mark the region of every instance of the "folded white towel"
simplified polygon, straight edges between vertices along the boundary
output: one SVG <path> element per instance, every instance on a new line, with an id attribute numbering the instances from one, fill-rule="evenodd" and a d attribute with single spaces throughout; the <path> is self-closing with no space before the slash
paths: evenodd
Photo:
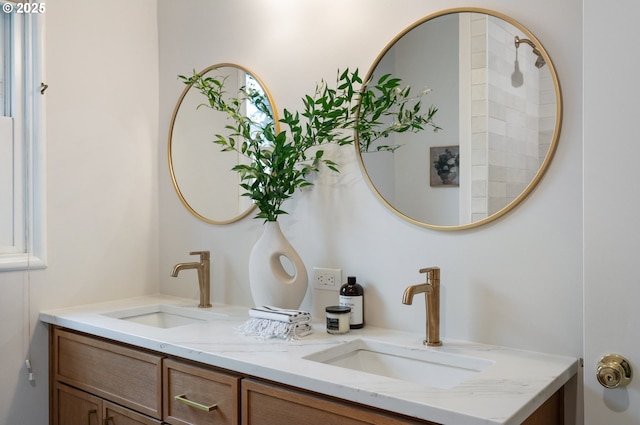
<path id="1" fill-rule="evenodd" d="M 246 336 L 255 336 L 263 338 L 277 338 L 289 340 L 293 340 L 308 335 L 312 333 L 312 326 L 308 323 L 289 323 L 281 321 L 252 317 L 237 329 L 240 333 Z"/>
<path id="2" fill-rule="evenodd" d="M 249 310 L 249 317 L 261 318 L 289 323 L 305 323 L 310 321 L 311 317 L 310 313 L 298 310 L 283 309 L 270 306 L 263 306 L 259 307 L 254 307 Z"/>

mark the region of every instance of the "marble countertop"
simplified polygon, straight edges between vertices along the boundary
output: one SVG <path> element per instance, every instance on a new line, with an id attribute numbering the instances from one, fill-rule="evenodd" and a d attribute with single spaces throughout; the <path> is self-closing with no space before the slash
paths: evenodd
<path id="1" fill-rule="evenodd" d="M 367 326 L 341 335 L 331 335 L 326 332 L 323 317 L 313 323 L 314 333 L 297 340 L 262 339 L 239 335 L 236 329 L 248 319 L 248 307 L 215 305 L 209 310 L 221 314 L 216 320 L 199 322 L 170 328 L 158 328 L 110 317 L 109 313 L 124 309 L 133 309 L 162 304 L 195 307 L 198 302 L 181 298 L 157 295 L 40 312 L 40 320 L 47 323 L 130 344 L 249 375 L 438 423 L 464 425 L 493 424 L 518 425 L 578 372 L 578 359 L 567 357 L 461 341 L 444 339 L 442 347 L 425 347 L 422 343 L 423 335 Z M 325 364 L 305 359 L 308 355 L 356 339 L 371 340 L 489 360 L 494 364 L 453 388 L 442 389 Z"/>

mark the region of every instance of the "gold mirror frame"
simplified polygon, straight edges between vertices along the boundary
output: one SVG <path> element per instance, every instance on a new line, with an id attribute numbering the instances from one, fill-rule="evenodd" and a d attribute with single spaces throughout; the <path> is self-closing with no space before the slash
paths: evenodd
<path id="1" fill-rule="evenodd" d="M 194 200 L 189 201 L 181 189 L 176 174 L 172 148 L 174 147 L 174 133 L 176 126 L 176 122 L 181 107 L 192 86 L 186 86 L 179 98 L 174 109 L 170 123 L 168 139 L 168 161 L 170 174 L 173 185 L 180 200 L 190 213 L 199 219 L 207 223 L 214 224 L 227 224 L 239 221 L 251 213 L 256 208 L 253 203 L 244 211 L 228 218 L 208 217 L 204 212 L 200 211 L 193 207 Z M 254 73 L 242 66 L 231 63 L 220 63 L 208 67 L 199 72 L 199 75 L 204 75 L 209 72 L 221 68 L 234 68 L 251 76 L 260 86 L 264 92 L 271 106 L 276 130 L 279 133 L 279 123 L 275 103 L 271 95 L 263 81 Z M 215 128 L 211 134 L 210 140 L 204 141 L 217 148 L 213 142 L 216 131 L 220 132 L 224 130 L 217 131 Z M 229 170 L 220 170 L 238 175 L 235 171 Z M 204 95 L 202 95 L 202 103 L 206 102 Z M 219 149 L 215 151 L 221 153 Z M 238 190 L 240 188 L 238 180 Z"/>
<path id="2" fill-rule="evenodd" d="M 480 8 L 463 8 L 448 9 L 428 15 L 409 26 L 390 41 L 378 56 L 368 71 L 365 81 L 369 81 L 383 58 L 387 53 L 399 40 L 416 27 L 433 19 L 447 15 L 463 13 L 474 13 L 487 15 L 505 21 L 523 33 L 538 49 L 540 54 L 549 68 L 555 91 L 556 109 L 556 119 L 553 132 L 547 152 L 536 173 L 521 193 L 505 206 L 496 212 L 484 218 L 467 223 L 455 225 L 441 225 L 424 222 L 409 216 L 398 209 L 379 192 L 367 171 L 359 146 L 357 133 L 355 146 L 359 164 L 369 186 L 383 204 L 400 217 L 416 225 L 430 229 L 447 231 L 468 229 L 481 226 L 497 219 L 513 209 L 525 199 L 534 189 L 542 178 L 548 168 L 557 148 L 561 130 L 563 105 L 560 84 L 554 65 L 542 44 L 530 31 L 521 24 L 508 16 L 491 10 Z M 519 54 L 533 54 L 529 46 L 521 46 Z M 437 123 L 437 113 L 435 121 Z"/>

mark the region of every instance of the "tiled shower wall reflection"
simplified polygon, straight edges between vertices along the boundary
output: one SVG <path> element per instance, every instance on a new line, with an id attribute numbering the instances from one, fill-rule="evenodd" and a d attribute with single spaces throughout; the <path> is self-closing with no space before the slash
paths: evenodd
<path id="1" fill-rule="evenodd" d="M 473 220 L 480 220 L 498 211 L 515 199 L 535 176 L 548 149 L 555 122 L 555 95 L 552 78 L 547 66 L 539 69 L 534 66 L 536 57 L 529 46 L 522 43 L 517 51 L 519 66 L 524 83 L 516 88 L 510 79 L 515 70 L 516 52 L 514 37 L 527 38 L 523 33 L 514 33 L 515 27 L 501 20 L 485 15 L 474 15 L 471 20 L 471 36 L 472 67 L 471 80 L 472 130 L 471 191 L 472 195 L 471 210 Z"/>

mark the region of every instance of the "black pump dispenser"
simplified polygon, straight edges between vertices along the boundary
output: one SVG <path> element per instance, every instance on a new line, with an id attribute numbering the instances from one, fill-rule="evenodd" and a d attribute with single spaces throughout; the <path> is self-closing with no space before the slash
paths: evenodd
<path id="1" fill-rule="evenodd" d="M 343 306 L 347 306 L 351 308 L 350 319 L 350 329 L 358 329 L 364 327 L 364 291 L 362 286 L 356 282 L 356 276 L 348 276 L 347 283 L 341 286 L 339 294 L 339 304 Z"/>

